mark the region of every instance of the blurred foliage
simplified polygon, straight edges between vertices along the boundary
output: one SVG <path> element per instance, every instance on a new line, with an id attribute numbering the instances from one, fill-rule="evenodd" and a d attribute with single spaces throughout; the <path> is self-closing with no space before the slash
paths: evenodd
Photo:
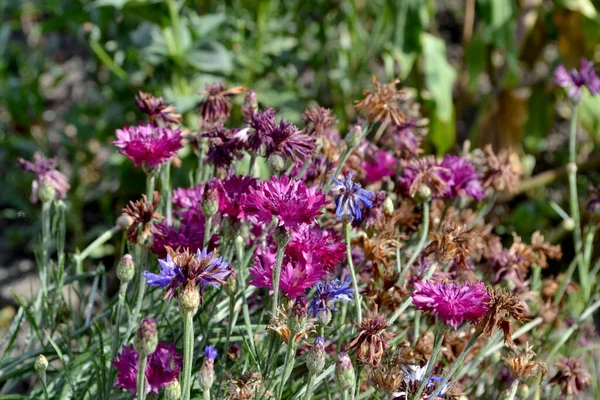
<path id="1" fill-rule="evenodd" d="M 415 88 L 423 112 L 430 120 L 429 144 L 440 154 L 457 149 L 467 137 L 476 145 L 491 143 L 496 147 L 513 147 L 535 157 L 527 173 L 549 169 L 564 164 L 568 111 L 563 94 L 552 85 L 552 71 L 560 61 L 571 67 L 584 57 L 600 61 L 600 0 L 405 0 L 401 1 L 249 0 L 210 1 L 190 0 L 7 0 L 0 3 L 0 109 L 0 204 L 2 214 L 4 257 L 27 247 L 35 208 L 28 203 L 28 180 L 14 165 L 18 156 L 30 157 L 36 149 L 58 158 L 60 167 L 72 181 L 70 225 L 76 247 L 112 223 L 117 210 L 142 191 L 143 176 L 113 150 L 111 143 L 115 129 L 138 121 L 133 99 L 138 89 L 163 96 L 185 114 L 187 127 L 196 127 L 194 108 L 206 83 L 221 79 L 232 85 L 245 85 L 255 90 L 261 103 L 281 109 L 283 116 L 297 122 L 304 107 L 316 104 L 333 109 L 342 130 L 357 118 L 352 104 L 371 83 L 372 73 L 382 81 L 400 77 L 404 85 Z M 588 134 L 590 154 L 600 133 L 600 100 L 583 99 L 580 121 Z M 556 216 L 533 203 L 520 206 L 518 215 L 536 212 L 547 226 Z M 513 217 L 506 230 L 530 230 L 530 221 Z"/>

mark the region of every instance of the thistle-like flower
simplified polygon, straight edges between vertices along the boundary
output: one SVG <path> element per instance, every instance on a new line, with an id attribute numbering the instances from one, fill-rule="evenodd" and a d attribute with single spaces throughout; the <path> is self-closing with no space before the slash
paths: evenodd
<path id="1" fill-rule="evenodd" d="M 534 359 L 536 355 L 532 347 L 528 342 L 521 349 L 514 346 L 510 349 L 511 355 L 504 360 L 508 366 L 512 377 L 516 379 L 523 380 L 535 376 L 539 373 L 546 376 L 548 369 L 545 363 Z"/>
<path id="2" fill-rule="evenodd" d="M 220 83 L 206 84 L 205 90 L 199 93 L 204 96 L 203 100 L 200 103 L 199 107 L 202 125 L 206 127 L 211 127 L 225 122 L 229 117 L 232 104 L 231 97 L 245 92 L 246 88 L 242 86 L 239 86 L 227 89 L 225 83 L 221 82 Z"/>
<path id="3" fill-rule="evenodd" d="M 36 203 L 40 196 L 40 191 L 41 187 L 46 185 L 49 187 L 54 189 L 54 198 L 59 199 L 64 199 L 70 187 L 68 180 L 65 175 L 60 172 L 56 169 L 57 164 L 55 159 L 46 159 L 41 153 L 35 152 L 33 161 L 29 161 L 22 158 L 18 158 L 18 166 L 22 168 L 26 171 L 34 174 L 35 177 L 32 183 L 32 190 L 30 200 L 32 203 Z"/>
<path id="4" fill-rule="evenodd" d="M 334 177 L 333 179 L 335 183 L 331 188 L 332 196 L 336 205 L 336 217 L 339 219 L 347 218 L 351 221 L 360 221 L 362 218 L 363 210 L 372 207 L 373 203 L 374 193 L 370 191 L 363 189 L 361 185 L 353 181 L 354 173 L 349 173 L 347 177 L 341 180 Z"/>
<path id="5" fill-rule="evenodd" d="M 136 167 L 154 168 L 163 163 L 168 161 L 176 152 L 182 148 L 182 139 L 181 130 L 149 124 L 141 124 L 137 126 L 127 126 L 123 129 L 116 129 L 117 140 L 112 143 L 120 149 L 120 153 L 131 159 Z"/>
<path id="6" fill-rule="evenodd" d="M 286 304 L 282 305 L 272 317 L 267 329 L 277 334 L 286 345 L 292 343 L 297 344 L 308 338 L 310 333 L 314 331 L 314 319 L 307 316 L 305 306 L 305 302 L 289 300 Z M 304 306 L 303 310 L 299 305 Z"/>
<path id="7" fill-rule="evenodd" d="M 149 121 L 153 124 L 157 123 L 158 118 L 167 124 L 181 124 L 181 114 L 175 113 L 175 107 L 172 105 L 166 105 L 164 99 L 161 97 L 156 98 L 151 94 L 140 91 L 136 97 L 136 104 L 141 111 L 149 116 Z"/>
<path id="8" fill-rule="evenodd" d="M 138 243 L 149 249 L 153 245 L 154 224 L 161 221 L 163 218 L 156 210 L 160 201 L 161 197 L 158 192 L 154 192 L 152 203 L 149 203 L 145 194 L 138 200 L 134 202 L 130 201 L 128 205 L 123 209 L 123 213 L 131 218 L 133 222 L 126 231 L 126 236 L 129 242 L 133 244 Z"/>
<path id="9" fill-rule="evenodd" d="M 406 99 L 406 93 L 397 89 L 396 85 L 401 81 L 397 78 L 388 84 L 382 85 L 378 82 L 377 78 L 373 75 L 372 79 L 376 89 L 371 91 L 367 90 L 363 91 L 365 96 L 363 100 L 355 102 L 355 108 L 360 111 L 364 111 L 369 122 L 376 123 L 382 121 L 392 122 L 396 125 L 400 125 L 405 120 L 405 116 L 398 104 Z"/>
<path id="10" fill-rule="evenodd" d="M 230 378 L 226 400 L 249 400 L 254 399 L 256 393 L 262 384 L 261 376 L 260 372 L 248 372 L 236 379 Z"/>
<path id="11" fill-rule="evenodd" d="M 572 358 L 564 358 L 555 364 L 558 368 L 558 370 L 554 377 L 550 381 L 550 385 L 559 385 L 562 390 L 562 394 L 566 396 L 577 396 L 590 382 L 590 376 L 582 367 L 580 360 Z"/>
<path id="12" fill-rule="evenodd" d="M 597 74 L 592 61 L 581 59 L 581 66 L 579 70 L 575 68 L 569 71 L 562 65 L 558 66 L 555 71 L 554 76 L 555 83 L 559 86 L 568 89 L 568 98 L 574 103 L 580 103 L 583 93 L 583 88 L 586 86 L 592 96 L 600 93 L 600 79 Z"/>
<path id="13" fill-rule="evenodd" d="M 376 366 L 379 365 L 386 349 L 389 347 L 389 341 L 393 338 L 393 334 L 384 331 L 390 326 L 384 314 L 379 314 L 376 308 L 374 313 L 368 313 L 367 317 L 363 319 L 361 323 L 356 326 L 360 329 L 358 334 L 347 347 L 347 350 L 356 349 L 356 353 L 357 361 L 364 364 L 368 364 Z"/>

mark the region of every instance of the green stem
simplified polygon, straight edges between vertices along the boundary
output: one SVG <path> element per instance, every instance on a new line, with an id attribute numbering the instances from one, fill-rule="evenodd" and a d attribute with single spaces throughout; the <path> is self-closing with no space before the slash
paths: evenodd
<path id="1" fill-rule="evenodd" d="M 273 271 L 272 283 L 273 287 L 273 297 L 271 307 L 271 313 L 274 314 L 276 313 L 279 305 L 279 289 L 281 270 L 284 255 L 286 246 L 278 246 L 277 252 L 275 269 Z"/>
<path id="2" fill-rule="evenodd" d="M 306 391 L 305 395 L 304 400 L 310 400 L 312 397 L 313 385 L 314 387 L 315 374 L 311 373 L 309 373 L 309 377 L 308 379 Z"/>
<path id="3" fill-rule="evenodd" d="M 167 162 L 163 167 L 162 176 L 162 194 L 163 202 L 165 209 L 165 214 L 167 223 L 170 227 L 172 224 L 172 208 L 171 195 L 172 191 L 171 188 L 170 175 L 171 163 Z"/>
<path id="4" fill-rule="evenodd" d="M 112 345 L 113 349 L 112 354 L 114 359 L 117 353 L 120 346 L 120 341 L 119 328 L 121 323 L 122 317 L 122 311 L 124 304 L 126 296 L 128 284 L 129 283 L 125 282 L 120 284 L 116 313 L 116 319 L 114 325 L 113 341 Z"/>
<path id="5" fill-rule="evenodd" d="M 136 258 L 136 265 L 137 285 L 138 283 L 136 300 L 134 309 L 132 313 L 133 318 L 132 322 L 135 322 L 135 320 L 138 316 L 142 307 L 146 287 L 145 280 L 142 275 L 146 267 L 148 260 L 148 251 L 137 245 L 136 248 L 137 257 Z"/>
<path id="6" fill-rule="evenodd" d="M 106 231 L 96 239 L 89 245 L 80 253 L 75 255 L 76 262 L 82 262 L 99 247 L 101 246 L 113 237 L 117 233 L 122 229 L 118 226 L 114 226 Z M 84 271 L 78 271 L 78 273 L 82 273 Z"/>
<path id="7" fill-rule="evenodd" d="M 510 390 L 508 397 L 507 396 L 506 400 L 514 400 L 520 381 L 517 379 L 515 379 L 512 384 Z"/>
<path id="8" fill-rule="evenodd" d="M 167 0 L 167 5 L 173 31 L 174 36 L 175 38 L 174 43 L 175 47 L 175 51 L 178 57 L 180 56 L 180 45 L 181 37 L 180 30 L 179 17 L 177 7 L 177 2 L 174 0 Z"/>
<path id="9" fill-rule="evenodd" d="M 51 228 L 51 212 L 52 202 L 44 202 L 42 206 L 42 213 L 41 217 L 42 227 L 42 265 L 40 271 L 40 276 L 43 302 L 47 301 L 47 297 L 48 275 L 50 259 L 50 250 Z"/>
<path id="10" fill-rule="evenodd" d="M 349 398 L 349 390 L 347 389 L 343 391 L 341 395 L 341 399 L 344 400 L 348 400 Z"/>
<path id="11" fill-rule="evenodd" d="M 438 326 L 433 349 L 432 354 L 427 364 L 427 367 L 423 378 L 416 393 L 412 397 L 413 400 L 419 400 L 429 381 L 432 375 L 440 353 L 445 333 L 447 329 L 444 325 L 438 324 Z M 430 396 L 430 398 L 436 398 L 431 396 Z"/>
<path id="12" fill-rule="evenodd" d="M 374 137 L 373 142 L 374 143 L 378 143 L 378 142 L 388 126 L 390 121 L 388 120 L 390 119 L 386 119 L 383 123 L 381 123 Z"/>
<path id="13" fill-rule="evenodd" d="M 246 271 L 246 267 L 244 264 L 244 244 L 243 240 L 236 240 L 236 250 L 238 262 L 241 264 L 238 270 L 238 281 L 242 297 L 242 309 L 244 320 L 244 324 L 246 329 L 247 339 L 249 342 L 252 353 L 256 356 L 256 351 L 254 342 L 253 331 L 251 325 L 249 310 L 246 294 L 246 279 L 245 275 Z"/>
<path id="14" fill-rule="evenodd" d="M 406 272 L 416 260 L 422 251 L 424 247 L 427 240 L 429 228 L 429 204 L 430 204 L 429 200 L 423 203 L 423 212 L 422 233 L 416 248 L 407 263 L 405 267 L 404 267 Z"/>
<path id="15" fill-rule="evenodd" d="M 193 313 L 188 311 L 182 311 L 183 315 L 183 327 L 184 331 L 183 334 L 183 359 L 182 382 L 182 400 L 190 400 L 191 382 L 191 373 L 193 361 L 193 337 L 194 333 L 193 324 Z"/>
<path id="16" fill-rule="evenodd" d="M 480 335 L 480 331 L 476 331 L 471 337 L 467 343 L 465 347 L 459 355 L 453 364 L 450 370 L 443 379 L 437 386 L 430 398 L 435 399 L 442 391 L 453 375 L 457 372 L 464 362 L 465 359 L 471 349 L 476 342 Z"/>
<path id="17" fill-rule="evenodd" d="M 203 400 L 209 400 L 211 399 L 210 390 L 207 390 L 203 391 Z"/>
<path id="18" fill-rule="evenodd" d="M 334 178 L 337 178 L 341 171 L 344 165 L 351 154 L 353 148 L 347 148 L 343 153 L 340 162 L 335 171 L 330 177 L 327 182 L 327 183 L 323 188 L 323 193 L 326 194 L 328 193 Z"/>
<path id="19" fill-rule="evenodd" d="M 355 303 L 357 322 L 360 324 L 362 321 L 362 309 L 361 305 L 362 299 L 359 291 L 358 282 L 352 258 L 351 251 L 351 226 L 348 222 L 344 222 L 344 233 L 346 245 L 346 249 L 347 261 L 349 268 L 353 284 L 354 292 L 354 305 Z"/>
<path id="20" fill-rule="evenodd" d="M 63 201 L 59 201 L 54 204 L 58 215 L 58 228 L 56 240 L 57 240 L 57 247 L 58 277 L 56 290 L 54 296 L 54 310 L 53 315 L 57 317 L 63 293 L 63 289 L 65 277 L 65 251 L 66 229 L 66 216 L 67 208 Z"/>
<path id="21" fill-rule="evenodd" d="M 577 188 L 576 141 L 578 106 L 576 103 L 573 108 L 573 112 L 569 128 L 569 164 L 567 168 L 569 187 L 570 216 L 574 222 L 573 237 L 576 254 L 580 254 L 582 247 L 582 239 L 580 219 L 578 197 Z M 582 259 L 578 260 L 579 268 L 579 275 L 580 281 L 585 295 L 589 281 L 589 277 L 584 269 L 584 264 Z"/>
<path id="22" fill-rule="evenodd" d="M 138 370 L 136 382 L 137 394 L 137 400 L 144 400 L 146 396 L 146 392 L 145 385 L 146 387 L 145 377 L 145 373 L 147 361 L 147 355 L 139 358 Z"/>
<path id="23" fill-rule="evenodd" d="M 206 248 L 207 247 L 211 237 L 212 223 L 212 216 L 209 216 L 205 218 L 205 222 L 204 241 L 204 248 Z"/>
<path id="24" fill-rule="evenodd" d="M 148 174 L 147 172 L 146 183 L 146 188 L 147 202 L 148 204 L 152 204 L 154 197 L 155 180 L 155 176 L 153 172 L 149 172 Z"/>
<path id="25" fill-rule="evenodd" d="M 288 346 L 285 358 L 283 373 L 280 383 L 277 399 L 281 400 L 282 398 L 285 385 L 290 376 L 294 366 L 295 356 L 295 344 L 291 336 Z"/>

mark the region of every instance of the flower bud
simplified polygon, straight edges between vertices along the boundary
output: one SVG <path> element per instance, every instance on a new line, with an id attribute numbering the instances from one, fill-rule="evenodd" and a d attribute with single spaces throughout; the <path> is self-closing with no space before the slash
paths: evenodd
<path id="1" fill-rule="evenodd" d="M 156 321 L 152 318 L 144 318 L 140 324 L 135 337 L 134 343 L 134 347 L 140 356 L 145 357 L 151 355 L 156 349 L 158 342 L 158 335 Z"/>
<path id="2" fill-rule="evenodd" d="M 34 368 L 37 374 L 45 373 L 48 367 L 48 362 L 46 358 L 43 354 L 39 354 L 34 364 Z"/>
<path id="3" fill-rule="evenodd" d="M 566 169 L 567 173 L 571 174 L 575 174 L 577 172 L 578 168 L 576 163 L 571 162 L 566 165 Z"/>
<path id="4" fill-rule="evenodd" d="M 152 246 L 154 242 L 154 238 L 151 229 L 144 229 L 138 234 L 137 239 L 137 244 L 146 249 L 150 249 Z"/>
<path id="5" fill-rule="evenodd" d="M 312 374 L 316 374 L 320 373 L 323 369 L 325 364 L 325 354 L 324 339 L 321 337 L 317 337 L 312 347 L 307 354 L 306 363 L 308 369 Z"/>
<path id="6" fill-rule="evenodd" d="M 394 205 L 392 200 L 390 197 L 386 197 L 383 203 L 383 210 L 386 215 L 392 215 L 394 211 Z"/>
<path id="7" fill-rule="evenodd" d="M 117 267 L 117 276 L 121 284 L 125 284 L 132 280 L 134 276 L 135 270 L 134 262 L 132 256 L 129 254 L 125 254 L 122 258 Z"/>
<path id="8" fill-rule="evenodd" d="M 165 391 L 165 399 L 168 400 L 180 400 L 181 396 L 181 388 L 180 384 L 177 379 L 174 379 L 166 386 Z"/>
<path id="9" fill-rule="evenodd" d="M 286 164 L 286 160 L 282 154 L 278 152 L 275 152 L 270 154 L 267 160 L 268 164 L 272 171 L 279 173 L 285 171 Z"/>
<path id="10" fill-rule="evenodd" d="M 201 205 L 201 210 L 205 217 L 211 217 L 217 213 L 219 209 L 219 197 L 218 192 L 215 185 L 213 181 L 212 181 L 207 184 L 203 194 Z"/>
<path id="11" fill-rule="evenodd" d="M 223 288 L 226 294 L 230 296 L 234 296 L 237 294 L 238 290 L 237 274 L 236 274 L 235 270 L 232 269 L 227 279 L 223 285 Z"/>
<path id="12" fill-rule="evenodd" d="M 116 226 L 123 230 L 127 230 L 131 225 L 133 222 L 133 220 L 129 215 L 123 214 L 117 218 L 116 222 Z"/>
<path id="13" fill-rule="evenodd" d="M 214 382 L 215 377 L 214 370 L 214 361 L 218 354 L 217 350 L 211 346 L 207 346 L 205 349 L 205 355 L 204 362 L 199 373 L 199 382 L 200 386 L 204 391 L 208 391 L 212 386 Z"/>
<path id="14" fill-rule="evenodd" d="M 291 239 L 291 234 L 282 226 L 277 226 L 274 231 L 273 236 L 273 238 L 278 247 L 282 248 L 283 247 L 287 246 L 287 245 Z"/>
<path id="15" fill-rule="evenodd" d="M 240 236 L 238 235 L 235 239 L 235 245 L 236 247 L 245 245 L 244 244 L 244 239 Z"/>
<path id="16" fill-rule="evenodd" d="M 432 196 L 432 191 L 430 187 L 424 184 L 422 184 L 418 189 L 416 195 L 415 193 L 415 198 L 419 201 L 425 201 L 429 200 Z"/>
<path id="17" fill-rule="evenodd" d="M 183 290 L 179 297 L 179 303 L 180 307 L 183 312 L 190 312 L 194 314 L 197 312 L 200 301 L 200 295 L 198 291 L 195 286 L 186 286 Z"/>
<path id="18" fill-rule="evenodd" d="M 530 392 L 529 387 L 525 384 L 520 384 L 518 388 L 518 392 L 517 393 L 519 398 L 525 399 L 529 397 Z"/>
<path id="19" fill-rule="evenodd" d="M 339 387 L 343 391 L 348 390 L 353 388 L 355 384 L 355 374 L 353 366 L 351 361 L 349 357 L 346 353 L 342 352 L 338 355 L 337 363 L 336 361 L 335 377 Z"/>
<path id="20" fill-rule="evenodd" d="M 569 231 L 573 231 L 575 227 L 575 223 L 573 219 L 571 218 L 567 218 L 562 221 L 562 225 L 565 230 L 571 232 Z"/>
<path id="21" fill-rule="evenodd" d="M 319 311 L 317 314 L 317 318 L 321 324 L 321 325 L 326 326 L 328 326 L 331 321 L 332 316 L 331 312 L 328 308 L 323 311 Z"/>
<path id="22" fill-rule="evenodd" d="M 358 125 L 352 125 L 344 140 L 348 148 L 352 149 L 357 147 L 359 145 L 360 141 L 362 138 L 362 128 Z"/>
<path id="23" fill-rule="evenodd" d="M 38 197 L 42 203 L 46 203 L 51 202 L 55 199 L 56 195 L 56 191 L 55 187 L 51 184 L 46 182 L 42 182 L 39 187 L 37 192 L 38 196 Z"/>

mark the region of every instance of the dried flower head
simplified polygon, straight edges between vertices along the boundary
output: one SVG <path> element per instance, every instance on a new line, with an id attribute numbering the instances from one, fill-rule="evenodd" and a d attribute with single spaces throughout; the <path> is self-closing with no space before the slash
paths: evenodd
<path id="1" fill-rule="evenodd" d="M 472 252 L 475 238 L 471 230 L 467 229 L 466 225 L 457 223 L 451 220 L 443 222 L 440 232 L 432 231 L 430 235 L 434 238 L 424 251 L 424 256 L 433 254 L 436 260 L 442 264 L 447 265 L 453 262 L 464 268 L 468 268 L 468 259 Z"/>
<path id="2" fill-rule="evenodd" d="M 355 108 L 360 111 L 364 111 L 367 118 L 370 122 L 376 123 L 382 121 L 392 122 L 396 125 L 400 125 L 405 120 L 405 116 L 401 110 L 398 104 L 406 99 L 406 95 L 404 91 L 396 89 L 396 85 L 401 81 L 397 78 L 388 84 L 382 85 L 378 82 L 377 78 L 373 75 L 372 79 L 375 86 L 375 90 L 367 90 L 363 91 L 365 98 L 355 103 Z"/>
<path id="3" fill-rule="evenodd" d="M 206 127 L 211 127 L 218 124 L 221 124 L 229 118 L 232 104 L 231 97 L 238 95 L 245 92 L 246 88 L 242 86 L 239 86 L 227 89 L 225 83 L 221 82 L 220 83 L 206 84 L 205 90 L 199 93 L 204 96 L 203 100 L 200 103 L 199 107 L 201 119 L 201 124 Z"/>
<path id="4" fill-rule="evenodd" d="M 152 203 L 148 203 L 147 196 L 144 194 L 141 199 L 134 201 L 136 202 L 130 201 L 128 205 L 123 209 L 123 213 L 132 218 L 133 222 L 126 231 L 126 235 L 129 242 L 134 244 L 138 242 L 138 231 L 141 232 L 141 235 L 152 236 L 154 232 L 154 224 L 161 221 L 164 218 L 158 213 L 156 211 L 161 198 L 160 194 L 154 191 Z"/>
<path id="5" fill-rule="evenodd" d="M 562 394 L 568 396 L 577 396 L 590 382 L 590 376 L 582 367 L 580 360 L 572 358 L 564 358 L 555 364 L 558 368 L 558 370 L 554 377 L 550 381 L 550 385 L 559 385 L 562 390 Z"/>
<path id="6" fill-rule="evenodd" d="M 520 347 L 512 346 L 510 350 L 510 355 L 504 360 L 508 366 L 512 377 L 516 379 L 523 380 L 535 376 L 539 373 L 546 376 L 548 369 L 545 363 L 540 361 L 533 361 L 537 354 L 533 351 L 533 347 L 527 342 L 524 346 Z"/>
<path id="7" fill-rule="evenodd" d="M 389 346 L 388 342 L 393 338 L 393 334 L 385 331 L 390 325 L 384 314 L 378 314 L 377 307 L 373 313 L 369 312 L 367 316 L 357 326 L 360 330 L 358 334 L 347 347 L 347 350 L 356 349 L 357 361 L 375 366 L 379 365 L 384 354 L 384 352 Z"/>
<path id="8" fill-rule="evenodd" d="M 448 176 L 449 172 L 447 168 L 440 166 L 433 155 L 421 158 L 413 158 L 403 162 L 403 170 L 401 175 L 398 179 L 399 187 L 402 191 L 411 197 L 413 197 L 420 191 L 428 190 L 433 198 L 443 198 L 447 192 L 449 183 Z"/>
<path id="9" fill-rule="evenodd" d="M 520 171 L 518 163 L 515 159 L 517 157 L 515 153 L 507 150 L 501 150 L 497 155 L 493 151 L 491 145 L 486 145 L 483 150 L 484 154 L 484 161 L 481 167 L 482 171 L 482 183 L 484 188 L 492 188 L 498 192 L 506 191 L 510 193 L 516 193 L 518 190 L 518 186 Z"/>
<path id="10" fill-rule="evenodd" d="M 506 289 L 494 288 L 491 286 L 487 286 L 487 292 L 491 299 L 487 303 L 489 309 L 478 322 L 477 327 L 487 336 L 491 338 L 496 329 L 501 329 L 504 334 L 504 342 L 508 344 L 514 344 L 512 337 L 512 325 L 511 318 L 519 322 L 523 322 L 527 319 L 525 306 L 521 300 Z"/>
<path id="11" fill-rule="evenodd" d="M 275 333 L 281 338 L 284 343 L 288 344 L 291 342 L 297 344 L 308 338 L 310 333 L 314 331 L 315 318 L 309 318 L 306 314 L 298 316 L 296 310 L 294 301 L 290 301 L 278 308 L 277 312 L 270 317 L 272 317 L 267 329 Z"/>
<path id="12" fill-rule="evenodd" d="M 237 379 L 230 378 L 226 400 L 249 400 L 254 399 L 256 393 L 262 384 L 261 376 L 260 372 L 246 372 Z"/>
<path id="13" fill-rule="evenodd" d="M 322 135 L 331 128 L 335 126 L 338 122 L 333 114 L 331 109 L 322 108 L 321 106 L 316 108 L 311 108 L 304 111 L 302 118 L 306 125 L 305 129 L 305 133 L 309 135 L 318 137 Z"/>
<path id="14" fill-rule="evenodd" d="M 149 116 L 149 121 L 153 124 L 157 123 L 158 118 L 167 124 L 181 124 L 181 114 L 175 113 L 175 107 L 172 105 L 166 105 L 164 99 L 161 97 L 155 98 L 152 94 L 139 91 L 136 97 L 136 104 L 141 111 Z"/>
<path id="15" fill-rule="evenodd" d="M 533 253 L 537 256 L 535 263 L 543 268 L 549 267 L 548 266 L 547 260 L 550 259 L 558 260 L 562 258 L 562 253 L 560 245 L 553 245 L 546 243 L 543 235 L 539 231 L 535 231 L 532 235 L 531 240 L 531 249 Z"/>

